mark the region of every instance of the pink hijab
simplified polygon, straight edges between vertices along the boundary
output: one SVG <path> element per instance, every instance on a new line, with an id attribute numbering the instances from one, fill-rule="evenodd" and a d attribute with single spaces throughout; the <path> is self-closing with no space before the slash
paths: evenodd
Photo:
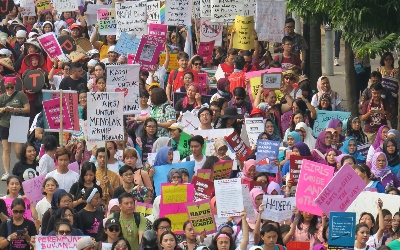
<path id="1" fill-rule="evenodd" d="M 248 181 L 253 181 L 253 179 L 248 176 L 249 170 L 251 166 L 256 166 L 256 160 L 252 159 L 249 160 L 244 162 L 244 166 L 242 170 L 243 174 L 242 179 Z"/>
<path id="2" fill-rule="evenodd" d="M 268 185 L 267 191 L 267 195 L 268 193 L 270 196 L 275 189 L 278 193 L 278 195 L 281 195 L 281 188 L 279 184 L 273 181 Z"/>
<path id="3" fill-rule="evenodd" d="M 258 188 L 254 188 L 250 191 L 250 195 L 252 199 L 253 208 L 258 212 L 259 211 L 259 207 L 256 205 L 255 201 L 257 196 L 259 195 L 263 195 L 265 194 L 264 191 Z"/>

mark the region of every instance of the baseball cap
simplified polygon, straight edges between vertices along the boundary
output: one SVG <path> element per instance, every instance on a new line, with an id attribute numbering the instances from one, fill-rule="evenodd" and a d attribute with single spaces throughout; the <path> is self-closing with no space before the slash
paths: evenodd
<path id="1" fill-rule="evenodd" d="M 119 227 L 121 226 L 118 219 L 114 218 L 109 218 L 105 223 L 105 228 L 108 228 L 112 226 L 119 226 Z"/>
<path id="2" fill-rule="evenodd" d="M 24 30 L 20 30 L 16 32 L 16 37 L 19 38 L 26 38 L 27 32 Z"/>
<path id="3" fill-rule="evenodd" d="M 94 243 L 90 236 L 83 236 L 83 237 L 79 239 L 76 243 L 76 248 L 79 250 L 81 250 L 89 246 L 95 245 L 94 244 Z"/>
<path id="4" fill-rule="evenodd" d="M 95 65 L 99 62 L 97 60 L 91 59 L 88 63 L 87 65 L 91 67 L 97 66 Z"/>
<path id="5" fill-rule="evenodd" d="M 179 124 L 181 123 L 174 123 L 167 128 L 173 130 L 180 129 L 182 132 L 183 128 L 182 125 Z"/>

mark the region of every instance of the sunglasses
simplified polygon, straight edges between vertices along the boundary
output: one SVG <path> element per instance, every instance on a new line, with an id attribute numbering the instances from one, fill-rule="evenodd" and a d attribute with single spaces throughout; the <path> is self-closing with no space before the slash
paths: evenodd
<path id="1" fill-rule="evenodd" d="M 200 63 L 194 63 L 194 66 L 200 66 L 202 64 Z"/>
<path id="2" fill-rule="evenodd" d="M 9 86 L 11 87 L 5 87 L 5 89 L 14 89 L 14 86 Z"/>
<path id="3" fill-rule="evenodd" d="M 25 210 L 13 210 L 11 211 L 15 214 L 19 213 L 20 214 L 24 214 L 25 212 Z"/>
<path id="4" fill-rule="evenodd" d="M 239 97 L 235 97 L 236 100 L 244 100 L 246 98 Z"/>
<path id="5" fill-rule="evenodd" d="M 108 231 L 113 232 L 120 232 L 120 228 L 117 226 L 112 226 L 108 228 Z"/>
<path id="6" fill-rule="evenodd" d="M 71 233 L 71 231 L 69 230 L 59 230 L 58 233 L 60 235 L 70 235 Z"/>
<path id="7" fill-rule="evenodd" d="M 296 79 L 293 77 L 285 77 L 286 80 L 292 80 L 292 81 Z"/>

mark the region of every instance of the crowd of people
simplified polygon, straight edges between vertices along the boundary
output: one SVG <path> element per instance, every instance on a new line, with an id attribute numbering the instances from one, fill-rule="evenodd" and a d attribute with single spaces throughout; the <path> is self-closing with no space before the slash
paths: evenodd
<path id="1" fill-rule="evenodd" d="M 106 66 L 127 63 L 127 59 L 116 52 L 115 47 L 118 42 L 115 35 L 99 36 L 98 25 L 88 25 L 84 16 L 88 3 L 82 11 L 57 13 L 57 11 L 40 13 L 36 16 L 21 16 L 21 6 L 15 5 L 4 18 L 2 25 L 0 59 L 1 90 L 0 103 L 0 134 L 4 172 L 0 179 L 6 183 L 7 193 L 0 201 L 0 249 L 28 249 L 37 247 L 35 240 L 38 235 L 59 236 L 91 236 L 90 240 L 83 238 L 75 244 L 78 249 L 106 249 L 225 250 L 265 250 L 286 249 L 285 245 L 292 241 L 310 242 L 310 249 L 327 249 L 330 243 L 328 239 L 328 213 L 321 216 L 294 209 L 292 219 L 284 221 L 270 221 L 260 217 L 266 206 L 262 203 L 264 195 L 281 195 L 288 197 L 293 184 L 290 178 L 290 155 L 309 156 L 313 161 L 330 166 L 337 172 L 346 163 L 366 182 L 366 190 L 400 196 L 400 135 L 397 129 L 397 93 L 399 76 L 392 53 L 382 54 L 381 67 L 371 72 L 368 59 L 356 60 L 354 64 L 358 77 L 369 73 L 369 81 L 357 85 L 361 92 L 359 107 L 361 115 L 348 117 L 347 123 L 335 118 L 317 135 L 313 129 L 319 111 L 342 111 L 341 98 L 332 87 L 328 77 L 322 75 L 318 80 L 316 90 L 312 89 L 310 81 L 302 72 L 306 61 L 307 44 L 302 36 L 294 32 L 295 21 L 289 17 L 285 22 L 285 32 L 279 52 L 274 57 L 254 32 L 254 49 L 241 51 L 232 47 L 236 30 L 224 30 L 224 43 L 214 49 L 211 62 L 205 63 L 200 55 L 189 56 L 184 50 L 187 31 L 184 27 L 169 27 L 165 45 L 165 62 L 151 71 L 139 71 L 140 115 L 124 116 L 125 141 L 106 141 L 104 147 L 96 146 L 89 150 L 87 141 L 77 134 L 45 131 L 46 116 L 42 103 L 42 89 L 77 91 L 79 96 L 79 120 L 87 120 L 87 94 L 91 92 L 105 92 L 107 83 Z M 156 194 L 153 178 L 156 166 L 172 164 L 175 151 L 179 151 L 181 134 L 183 133 L 182 116 L 188 111 L 194 114 L 201 124 L 194 130 L 211 130 L 232 129 L 240 135 L 246 118 L 263 117 L 264 129 L 258 138 L 281 142 L 281 149 L 277 159 L 278 173 L 256 172 L 257 147 L 252 147 L 252 152 L 244 162 L 227 154 L 233 150 L 222 136 L 209 145 L 212 155 L 204 155 L 202 151 L 206 139 L 196 134 L 189 140 L 190 156 L 182 157 L 178 161 L 194 161 L 194 172 L 190 173 L 185 169 L 172 169 L 167 176 L 168 183 L 176 185 L 191 182 L 190 177 L 202 169 L 211 169 L 215 163 L 230 160 L 236 160 L 238 169 L 232 170 L 231 178 L 240 178 L 244 184 L 255 180 L 265 184 L 265 189 L 253 188 L 250 193 L 256 218 L 249 218 L 244 210 L 239 217 L 229 218 L 218 227 L 217 233 L 196 235 L 189 220 L 181 225 L 183 234 L 171 233 L 171 219 L 160 216 L 160 194 Z M 400 249 L 400 212 L 388 211 L 380 200 L 376 209 L 377 216 L 367 212 L 362 213 L 355 230 L 354 249 Z M 87 38 L 93 47 L 78 57 L 71 57 L 71 61 L 51 60 L 39 42 L 37 37 L 52 32 L 56 37 L 69 36 L 75 39 Z M 282 68 L 281 92 L 258 87 L 253 101 L 249 98 L 247 73 L 259 70 L 256 66 L 259 60 L 268 61 L 267 68 Z M 19 161 L 11 167 L 10 121 L 12 116 L 30 116 L 27 143 L 13 143 L 13 151 Z M 41 187 L 44 198 L 35 204 L 27 199 L 21 183 L 37 176 L 46 176 Z M 20 85 L 20 81 L 34 70 L 42 73 L 43 77 L 39 90 Z M 152 214 L 145 216 L 135 211 L 135 202 L 153 204 Z M 178 68 L 168 71 L 171 54 L 177 54 Z M 217 215 L 216 196 L 210 200 L 212 214 Z M 199 82 L 199 73 L 207 73 L 207 85 Z M 359 147 L 371 144 L 364 155 L 358 152 Z M 185 93 L 183 98 L 174 101 L 175 92 Z M 69 169 L 70 163 L 78 163 L 78 172 Z M 152 153 L 156 154 L 154 164 L 149 158 Z M 208 103 L 204 102 L 204 96 L 211 96 Z M 60 146 L 59 136 L 64 137 L 64 143 Z M 12 204 L 6 205 L 8 199 L 12 199 Z"/>

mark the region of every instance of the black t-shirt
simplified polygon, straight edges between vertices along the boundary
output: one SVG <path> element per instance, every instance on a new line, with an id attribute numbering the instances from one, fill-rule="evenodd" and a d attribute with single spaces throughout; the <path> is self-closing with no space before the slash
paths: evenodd
<path id="1" fill-rule="evenodd" d="M 80 182 L 77 182 L 72 185 L 69 193 L 71 193 L 74 197 L 74 199 L 75 201 L 80 199 L 83 195 L 82 193 L 82 189 L 85 189 L 85 192 L 88 187 L 82 186 L 83 185 L 78 183 Z M 78 212 L 84 208 L 86 204 L 84 203 L 82 203 L 75 207 L 75 211 Z M 101 187 L 96 184 L 95 183 L 93 187 L 97 188 L 100 195 L 101 198 L 102 196 L 102 191 Z"/>
<path id="2" fill-rule="evenodd" d="M 37 235 L 37 233 L 35 225 L 32 221 L 25 219 L 24 220 L 22 224 L 18 226 L 14 224 L 12 220 L 11 221 L 11 231 L 9 234 L 8 230 L 7 221 L 1 223 L 0 228 L 0 236 L 6 238 L 11 234 L 17 231 L 18 230 L 27 230 L 30 237 Z M 28 250 L 30 249 L 30 246 L 28 242 L 24 239 L 16 239 L 11 241 L 11 249 L 19 250 L 23 249 Z M 9 247 L 5 248 L 9 250 Z"/>
<path id="3" fill-rule="evenodd" d="M 12 169 L 12 174 L 17 176 L 21 178 L 21 180 L 24 180 L 23 175 L 23 174 L 27 169 L 31 168 L 35 170 L 37 165 L 36 162 L 32 163 L 33 164 L 28 164 L 24 162 L 20 161 L 14 165 L 13 171 Z"/>
<path id="4" fill-rule="evenodd" d="M 0 213 L 2 213 L 6 216 L 9 217 L 5 201 L 2 199 L 0 199 Z"/>
<path id="5" fill-rule="evenodd" d="M 68 77 L 63 78 L 60 84 L 59 89 L 66 90 L 76 90 L 78 86 L 78 85 L 82 83 L 87 84 L 87 82 L 84 78 L 80 78 L 77 80 L 75 80 L 68 76 Z"/>
<path id="6" fill-rule="evenodd" d="M 114 190 L 113 196 L 113 200 L 115 198 L 117 198 L 122 194 L 126 192 L 122 185 L 118 187 Z"/>
<path id="7" fill-rule="evenodd" d="M 104 223 L 103 222 L 104 216 L 104 212 L 99 210 L 97 210 L 93 212 L 85 211 L 87 210 L 83 209 L 77 213 L 80 217 L 82 222 L 83 231 L 84 235 L 88 235 L 92 237 L 97 239 L 97 235 L 99 228 L 100 224 Z"/>
<path id="8" fill-rule="evenodd" d="M 41 231 L 42 235 L 47 235 L 55 229 L 55 222 L 56 224 L 55 215 L 53 214 L 57 213 L 57 211 L 53 213 L 53 211 L 50 215 L 50 210 L 52 209 L 49 209 L 49 210 L 45 212 L 43 216 L 42 221 Z M 82 224 L 80 216 L 79 217 L 78 213 L 74 213 L 73 228 L 80 229 L 82 230 Z"/>
<path id="9" fill-rule="evenodd" d="M 194 108 L 194 104 L 196 103 L 190 104 L 188 103 L 185 109 L 183 106 L 183 102 L 184 98 L 183 98 L 181 99 L 177 102 L 175 106 L 175 110 L 179 112 L 180 110 L 183 114 L 184 113 L 187 111 L 192 111 Z"/>

